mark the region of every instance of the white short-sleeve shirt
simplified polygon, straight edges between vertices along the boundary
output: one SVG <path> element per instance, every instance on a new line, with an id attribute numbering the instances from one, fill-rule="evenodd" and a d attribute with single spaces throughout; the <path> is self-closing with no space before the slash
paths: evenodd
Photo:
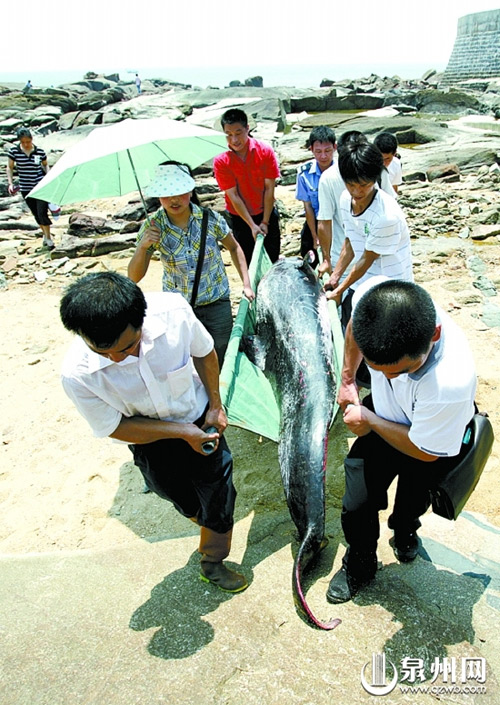
<path id="1" fill-rule="evenodd" d="M 474 402 L 477 380 L 472 354 L 465 334 L 440 307 L 436 306 L 437 321 L 442 326 L 440 339 L 435 343 L 424 365 L 415 372 L 388 380 L 382 372 L 370 368 L 372 397 L 376 414 L 387 420 L 410 426 L 409 438 L 414 445 L 424 452 L 436 456 L 453 456 L 459 453 L 465 429 L 474 414 Z M 368 289 L 386 279 L 382 277 L 377 277 L 359 287 L 353 298 L 353 312 L 359 300 Z"/>
<path id="2" fill-rule="evenodd" d="M 341 214 L 340 201 L 342 194 L 346 191 L 344 182 L 341 177 L 338 165 L 338 155 L 336 154 L 332 165 L 322 173 L 318 187 L 319 209 L 317 217 L 318 220 L 332 221 L 332 240 L 330 253 L 332 264 L 335 265 L 339 258 L 343 243 L 345 238 L 344 227 Z M 381 176 L 381 189 L 394 199 L 396 196 L 395 192 L 390 182 L 388 170 L 383 169 Z"/>
<path id="3" fill-rule="evenodd" d="M 340 175 L 338 164 L 338 157 L 335 156 L 333 164 L 323 172 L 319 181 L 318 191 L 319 207 L 317 218 L 320 220 L 332 221 L 332 238 L 330 255 L 333 266 L 337 262 L 344 240 L 344 230 L 340 212 L 340 198 L 345 189 L 345 185 Z"/>
<path id="4" fill-rule="evenodd" d="M 389 175 L 390 183 L 394 186 L 400 186 L 403 182 L 402 173 L 402 169 L 401 160 L 394 156 L 387 169 Z"/>
<path id="5" fill-rule="evenodd" d="M 358 215 L 353 215 L 351 209 L 351 198 L 347 190 L 341 195 L 340 208 L 346 236 L 349 240 L 354 252 L 354 262 L 358 261 L 366 250 L 377 253 L 379 257 L 373 262 L 365 274 L 350 286 L 355 290 L 365 281 L 376 275 L 384 275 L 392 279 L 399 279 L 407 281 L 413 281 L 412 259 L 411 253 L 410 236 L 404 213 L 395 198 L 389 197 L 385 191 L 377 189 L 375 197 L 369 207 L 362 213 Z"/>
<path id="6" fill-rule="evenodd" d="M 123 361 L 116 363 L 92 351 L 79 336 L 75 339 L 63 362 L 62 383 L 66 392 L 97 437 L 107 437 L 117 429 L 122 417 L 140 416 L 182 423 L 190 423 L 200 417 L 209 401 L 206 391 L 194 368 L 192 357 L 205 357 L 214 347 L 213 338 L 195 316 L 190 306 L 179 293 L 154 293 L 146 295 L 147 309 L 142 329 L 139 357 L 129 356 Z"/>

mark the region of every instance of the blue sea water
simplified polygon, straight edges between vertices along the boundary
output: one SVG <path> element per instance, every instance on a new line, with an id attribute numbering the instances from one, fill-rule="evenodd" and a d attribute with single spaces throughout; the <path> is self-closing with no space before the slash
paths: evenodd
<path id="1" fill-rule="evenodd" d="M 322 79 L 327 78 L 334 80 L 356 79 L 368 76 L 373 73 L 382 76 L 398 76 L 404 79 L 420 78 L 427 69 L 445 70 L 445 65 L 430 66 L 426 64 L 383 64 L 375 62 L 371 64 L 299 65 L 273 65 L 264 66 L 256 64 L 244 66 L 160 67 L 130 67 L 125 69 L 92 67 L 88 69 L 65 71 L 34 71 L 26 73 L 0 71 L 0 83 L 25 83 L 29 78 L 35 87 L 48 87 L 81 80 L 89 70 L 104 74 L 118 73 L 121 80 L 133 82 L 136 71 L 144 81 L 146 78 L 161 78 L 201 87 L 214 86 L 221 88 L 228 85 L 231 80 L 243 80 L 257 75 L 262 76 L 265 87 L 278 86 L 293 86 L 299 88 L 318 87 Z"/>

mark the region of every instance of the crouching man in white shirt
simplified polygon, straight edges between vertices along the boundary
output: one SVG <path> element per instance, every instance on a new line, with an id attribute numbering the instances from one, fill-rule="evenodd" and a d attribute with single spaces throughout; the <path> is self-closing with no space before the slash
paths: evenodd
<path id="1" fill-rule="evenodd" d="M 149 488 L 161 497 L 170 501 L 180 513 L 200 525 L 201 578 L 229 592 L 238 592 L 248 587 L 244 576 L 229 569 L 223 562 L 230 550 L 236 492 L 232 480 L 232 456 L 223 434 L 228 422 L 219 397 L 219 368 L 212 338 L 196 317 L 188 303 L 178 293 L 156 293 L 145 296 L 137 285 L 128 278 L 113 272 L 85 275 L 68 288 L 61 301 L 60 312 L 63 325 L 77 336 L 64 361 L 62 375 L 63 388 L 98 437 L 110 437 L 128 444 Z M 214 442 L 215 450 L 207 455 L 202 446 L 208 441 Z M 206 433 L 203 429 L 214 426 L 218 432 Z"/>
<path id="2" fill-rule="evenodd" d="M 377 569 L 376 549 L 379 536 L 379 511 L 388 507 L 387 489 L 397 476 L 398 480 L 394 506 L 387 525 L 395 532 L 391 544 L 399 562 L 409 562 L 415 559 L 419 545 L 417 530 L 421 525 L 420 518 L 430 506 L 430 488 L 462 460 L 468 449 L 466 431 L 475 411 L 476 374 L 471 352 L 464 334 L 421 287 L 411 282 L 376 277 L 359 286 L 353 298 L 353 315 L 346 329 L 344 361 L 338 401 L 344 412 L 344 421 L 357 438 L 344 462 L 346 486 L 341 517 L 347 548 L 342 567 L 331 580 L 326 599 L 335 603 L 348 601 L 374 577 Z M 369 369 L 371 378 L 371 395 L 360 402 L 354 376 L 363 357 Z"/>

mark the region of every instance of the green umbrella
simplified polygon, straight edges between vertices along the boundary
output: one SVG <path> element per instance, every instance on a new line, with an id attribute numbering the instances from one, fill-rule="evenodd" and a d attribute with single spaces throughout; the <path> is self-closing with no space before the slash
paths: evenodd
<path id="1" fill-rule="evenodd" d="M 186 163 L 193 168 L 211 159 L 226 148 L 225 135 L 212 129 L 164 118 L 127 119 L 109 126 L 96 128 L 89 135 L 67 151 L 49 172 L 28 195 L 42 200 L 62 205 L 127 194 L 138 190 L 144 203 L 141 189 L 152 180 L 156 166 L 164 161 L 174 160 Z"/>

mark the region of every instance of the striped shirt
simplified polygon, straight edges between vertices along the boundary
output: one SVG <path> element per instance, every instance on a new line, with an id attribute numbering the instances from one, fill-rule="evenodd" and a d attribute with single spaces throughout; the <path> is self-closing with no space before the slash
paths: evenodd
<path id="1" fill-rule="evenodd" d="M 163 267 L 162 289 L 166 292 L 178 292 L 190 303 L 200 247 L 202 215 L 202 208 L 191 203 L 192 214 L 188 224 L 187 233 L 171 223 L 165 210 L 161 207 L 150 217 L 150 222 L 160 228 L 161 240 L 156 247 L 150 248 L 150 252 L 158 249 Z M 229 285 L 218 242 L 222 240 L 231 232 L 223 216 L 209 209 L 205 253 L 195 305 L 204 305 L 229 297 Z M 144 222 L 138 234 L 137 242 L 141 241 L 148 224 Z"/>
<path id="2" fill-rule="evenodd" d="M 20 189 L 23 194 L 29 193 L 41 180 L 45 176 L 45 172 L 41 164 L 47 160 L 47 156 L 44 150 L 34 145 L 32 152 L 28 155 L 21 149 L 19 145 L 15 145 L 9 150 L 8 157 L 16 164 L 20 185 Z"/>
<path id="3" fill-rule="evenodd" d="M 355 289 L 363 282 L 374 276 L 384 275 L 392 279 L 399 279 L 407 281 L 413 281 L 412 261 L 409 231 L 403 211 L 395 199 L 379 189 L 370 205 L 363 213 L 354 216 L 351 211 L 351 198 L 346 189 L 342 195 L 340 201 L 340 209 L 346 237 L 350 242 L 354 252 L 354 262 L 358 261 L 366 250 L 377 253 L 379 256 L 360 279 L 352 283 L 351 288 Z"/>

